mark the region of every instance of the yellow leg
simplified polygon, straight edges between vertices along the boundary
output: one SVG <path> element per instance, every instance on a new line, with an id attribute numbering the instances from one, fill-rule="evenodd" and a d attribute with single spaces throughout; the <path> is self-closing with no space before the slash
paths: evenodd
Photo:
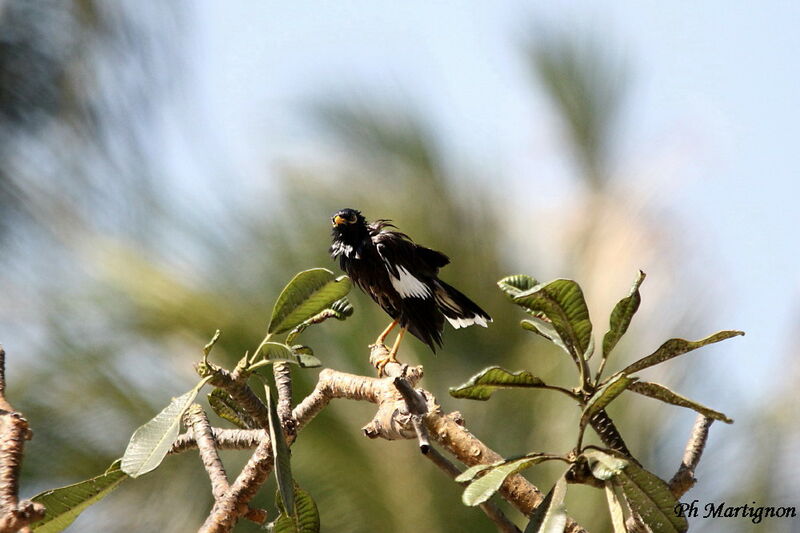
<path id="1" fill-rule="evenodd" d="M 397 363 L 396 355 L 404 335 L 408 328 L 403 326 L 398 334 L 394 344 L 389 354 L 389 361 Z"/>
<path id="2" fill-rule="evenodd" d="M 398 323 L 395 319 L 378 337 L 375 343 L 377 345 L 384 344 L 386 338 Z"/>
<path id="3" fill-rule="evenodd" d="M 383 376 L 383 372 L 386 365 L 391 362 L 400 364 L 396 357 L 396 355 L 403 337 L 408 328 L 403 326 L 398 334 L 396 339 L 391 349 L 387 358 L 380 361 L 376 364 L 378 371 L 379 376 Z"/>

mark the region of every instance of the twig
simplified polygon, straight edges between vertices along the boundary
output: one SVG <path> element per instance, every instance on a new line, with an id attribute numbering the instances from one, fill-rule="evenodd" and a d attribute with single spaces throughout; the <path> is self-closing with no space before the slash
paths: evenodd
<path id="1" fill-rule="evenodd" d="M 224 389 L 253 419 L 257 423 L 263 428 L 269 428 L 267 408 L 261 400 L 247 385 L 249 375 L 244 373 L 238 366 L 232 373 L 211 363 L 206 362 L 199 365 L 196 370 L 201 377 L 213 376 L 209 382 L 213 386 Z"/>
<path id="2" fill-rule="evenodd" d="M 225 533 L 231 531 L 240 517 L 248 514 L 248 503 L 254 497 L 261 485 L 265 482 L 272 470 L 273 462 L 271 444 L 268 438 L 264 438 L 260 443 L 246 465 L 230 488 L 221 499 L 216 501 L 210 514 L 200 529 L 198 533 Z"/>
<path id="3" fill-rule="evenodd" d="M 28 525 L 42 518 L 45 510 L 43 505 L 26 500 L 20 502 L 18 498 L 20 468 L 22 461 L 25 441 L 33 437 L 27 421 L 19 412 L 15 411 L 5 397 L 6 386 L 5 373 L 5 350 L 0 345 L 0 533 L 23 531 L 28 531 Z"/>
<path id="4" fill-rule="evenodd" d="M 296 423 L 292 416 L 292 384 L 291 369 L 289 364 L 284 362 L 277 362 L 273 364 L 273 372 L 275 380 L 277 392 L 277 410 L 284 432 L 288 435 L 294 434 L 296 430 Z"/>
<path id="5" fill-rule="evenodd" d="M 259 429 L 246 430 L 242 429 L 226 429 L 210 427 L 211 434 L 216 444 L 217 450 L 243 450 L 255 448 L 265 437 L 268 438 L 268 434 L 265 430 Z M 186 433 L 179 435 L 174 442 L 169 454 L 178 454 L 190 450 L 197 449 L 197 443 L 193 432 L 190 428 Z"/>
<path id="6" fill-rule="evenodd" d="M 513 522 L 509 520 L 498 506 L 488 501 L 479 505 L 480 509 L 497 525 L 499 531 L 506 533 L 520 533 L 520 531 Z M 454 479 L 462 472 L 454 464 L 445 457 L 435 448 L 431 447 L 426 455 L 436 466 L 450 477 Z M 469 482 L 465 482 L 460 484 L 465 487 Z"/>
<path id="7" fill-rule="evenodd" d="M 403 377 L 395 377 L 393 383 L 404 399 L 409 413 L 410 413 L 412 426 L 417 436 L 420 451 L 426 455 L 430 449 L 430 443 L 427 429 L 424 424 L 424 415 L 427 414 L 427 403 L 423 394 L 416 390 Z"/>
<path id="8" fill-rule="evenodd" d="M 186 425 L 192 429 L 196 442 L 201 460 L 210 478 L 212 493 L 216 501 L 224 497 L 229 488 L 227 476 L 217 450 L 217 444 L 212 433 L 207 416 L 199 404 L 191 404 L 184 417 Z"/>
<path id="9" fill-rule="evenodd" d="M 687 442 L 682 462 L 676 473 L 672 478 L 669 483 L 670 490 L 676 498 L 680 498 L 684 494 L 693 487 L 697 480 L 694 476 L 695 470 L 700 460 L 707 442 L 709 429 L 714 420 L 703 415 L 698 415 L 694 424 L 690 438 Z"/>

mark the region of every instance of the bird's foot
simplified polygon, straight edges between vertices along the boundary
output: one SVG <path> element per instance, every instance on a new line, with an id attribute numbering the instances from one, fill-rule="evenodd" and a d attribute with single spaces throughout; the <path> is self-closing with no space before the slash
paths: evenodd
<path id="1" fill-rule="evenodd" d="M 384 377 L 385 373 L 385 368 L 389 363 L 401 364 L 396 357 L 396 354 L 390 352 L 387 357 L 380 359 L 376 361 L 375 366 L 378 371 L 378 377 Z"/>

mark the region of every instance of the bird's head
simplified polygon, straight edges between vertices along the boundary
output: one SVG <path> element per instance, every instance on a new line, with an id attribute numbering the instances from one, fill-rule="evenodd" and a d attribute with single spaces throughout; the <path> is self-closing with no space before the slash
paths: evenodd
<path id="1" fill-rule="evenodd" d="M 346 208 L 339 211 L 332 216 L 331 220 L 333 227 L 332 231 L 334 238 L 346 242 L 354 242 L 363 238 L 368 234 L 367 222 L 364 216 L 356 209 Z"/>

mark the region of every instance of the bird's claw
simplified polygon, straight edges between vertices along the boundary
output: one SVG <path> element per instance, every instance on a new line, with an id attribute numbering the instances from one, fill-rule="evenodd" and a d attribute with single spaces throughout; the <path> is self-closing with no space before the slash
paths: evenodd
<path id="1" fill-rule="evenodd" d="M 375 365 L 378 372 L 378 377 L 384 377 L 385 373 L 384 372 L 386 366 L 390 363 L 402 364 L 396 359 L 396 354 L 390 353 L 388 357 L 378 360 Z"/>

